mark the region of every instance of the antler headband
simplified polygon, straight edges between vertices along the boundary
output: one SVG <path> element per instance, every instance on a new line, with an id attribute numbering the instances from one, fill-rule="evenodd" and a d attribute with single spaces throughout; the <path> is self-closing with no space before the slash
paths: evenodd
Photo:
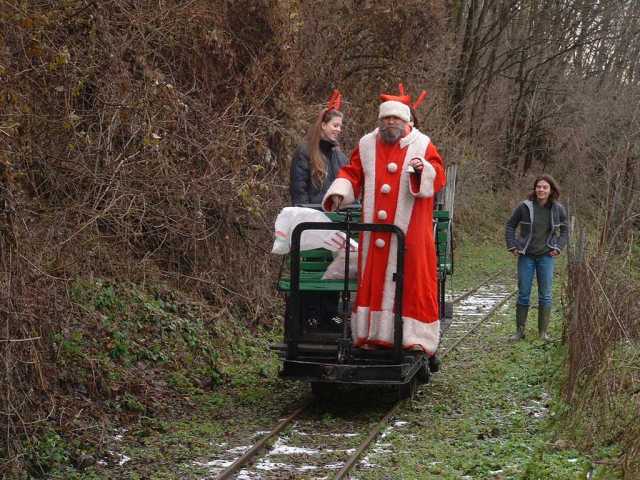
<path id="1" fill-rule="evenodd" d="M 339 90 L 335 89 L 332 93 L 328 100 L 327 105 L 326 111 L 335 110 L 340 110 L 340 108 L 342 101 L 342 96 Z"/>
<path id="2" fill-rule="evenodd" d="M 408 105 L 414 109 L 417 109 L 423 102 L 427 96 L 427 92 L 423 90 L 420 94 L 415 102 L 411 105 L 411 96 L 405 93 L 404 85 L 401 83 L 399 83 L 399 95 L 381 94 L 379 98 L 383 101 L 398 101 L 407 105 Z"/>

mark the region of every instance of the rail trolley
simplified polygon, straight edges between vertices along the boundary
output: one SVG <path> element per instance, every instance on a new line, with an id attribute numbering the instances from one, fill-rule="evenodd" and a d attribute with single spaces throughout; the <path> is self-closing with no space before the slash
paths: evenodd
<path id="1" fill-rule="evenodd" d="M 400 399 L 412 396 L 418 383 L 426 383 L 437 368 L 423 352 L 402 350 L 402 315 L 401 310 L 403 290 L 404 234 L 396 225 L 360 223 L 360 209 L 348 208 L 328 214 L 332 223 L 306 222 L 298 224 L 292 234 L 288 271 L 281 272 L 276 288 L 284 294 L 286 303 L 284 321 L 284 342 L 271 346 L 279 352 L 282 362 L 280 377 L 309 382 L 315 396 L 324 397 L 338 384 L 387 385 L 397 388 Z M 351 303 L 355 296 L 357 280 L 348 280 L 349 248 L 345 248 L 345 274 L 343 280 L 322 280 L 323 273 L 334 259 L 331 252 L 324 249 L 300 251 L 300 237 L 305 230 L 339 230 L 346 234 L 348 246 L 350 238 L 358 238 L 361 231 L 389 232 L 397 236 L 397 262 L 395 280 L 396 295 L 393 348 L 372 350 L 353 347 L 350 328 Z M 434 203 L 433 224 L 437 258 L 439 311 L 441 324 L 451 315 L 451 305 L 445 302 L 445 288 L 447 277 L 453 274 L 452 223 L 457 165 L 447 167 L 447 185 L 438 194 Z"/>

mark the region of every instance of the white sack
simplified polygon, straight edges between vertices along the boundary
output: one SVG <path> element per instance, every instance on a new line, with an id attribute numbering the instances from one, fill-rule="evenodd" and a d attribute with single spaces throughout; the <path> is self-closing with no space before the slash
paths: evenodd
<path id="1" fill-rule="evenodd" d="M 345 249 L 341 249 L 338 254 L 327 268 L 322 277 L 323 280 L 344 280 L 345 260 Z M 357 247 L 350 251 L 349 260 L 349 264 L 348 279 L 357 279 L 358 257 Z"/>
<path id="2" fill-rule="evenodd" d="M 275 238 L 271 253 L 280 254 L 285 254 L 289 253 L 291 244 L 291 235 L 295 227 L 302 222 L 331 222 L 330 218 L 322 212 L 314 209 L 303 207 L 284 207 L 275 220 Z M 342 232 L 334 230 L 306 230 L 301 234 L 300 251 L 322 248 L 335 252 L 344 248 L 346 241 L 346 235 Z M 351 238 L 351 249 L 357 249 L 357 242 Z"/>

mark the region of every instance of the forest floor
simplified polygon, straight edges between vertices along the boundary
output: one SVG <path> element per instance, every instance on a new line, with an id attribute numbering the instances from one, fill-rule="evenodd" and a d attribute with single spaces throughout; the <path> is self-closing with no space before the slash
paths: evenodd
<path id="1" fill-rule="evenodd" d="M 388 479 L 613 479 L 622 477 L 612 466 L 620 452 L 613 446 L 604 450 L 580 453 L 564 435 L 561 417 L 568 407 L 563 403 L 560 392 L 564 368 L 565 350 L 561 342 L 564 269 L 558 268 L 550 343 L 537 340 L 535 309 L 530 314 L 526 340 L 514 344 L 507 340 L 513 329 L 513 300 L 493 315 L 492 321 L 472 335 L 464 347 L 452 352 L 429 384 L 421 386 L 414 400 L 403 406 L 390 426 L 350 477 L 361 480 Z M 59 462 L 46 478 L 59 479 L 212 479 L 221 468 L 216 458 L 273 426 L 278 420 L 311 397 L 308 386 L 278 379 L 279 358 L 267 347 L 279 340 L 280 331 L 249 333 L 235 344 L 224 368 L 225 383 L 212 391 L 193 390 L 180 403 L 189 407 L 171 410 L 160 415 L 141 414 L 134 422 L 113 429 L 101 452 L 90 452 L 92 460 L 86 467 Z M 458 246 L 456 269 L 451 285 L 456 292 L 463 292 L 499 270 L 508 272 L 499 280 L 511 288 L 515 286 L 514 260 L 499 247 Z M 328 430 L 357 416 L 380 417 L 382 406 L 376 403 L 377 396 L 370 396 L 359 404 L 337 410 L 329 406 L 319 417 Z M 321 478 L 310 472 L 277 477 L 265 474 L 264 478 Z"/>

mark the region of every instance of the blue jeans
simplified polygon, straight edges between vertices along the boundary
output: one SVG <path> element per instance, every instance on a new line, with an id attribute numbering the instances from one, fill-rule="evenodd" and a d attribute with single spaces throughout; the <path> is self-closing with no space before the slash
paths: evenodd
<path id="1" fill-rule="evenodd" d="M 518 271 L 518 304 L 528 306 L 529 304 L 534 272 L 536 275 L 538 287 L 538 302 L 540 307 L 547 307 L 551 305 L 552 297 L 552 286 L 555 258 L 549 255 L 536 256 L 520 255 L 518 258 L 517 273 Z"/>

